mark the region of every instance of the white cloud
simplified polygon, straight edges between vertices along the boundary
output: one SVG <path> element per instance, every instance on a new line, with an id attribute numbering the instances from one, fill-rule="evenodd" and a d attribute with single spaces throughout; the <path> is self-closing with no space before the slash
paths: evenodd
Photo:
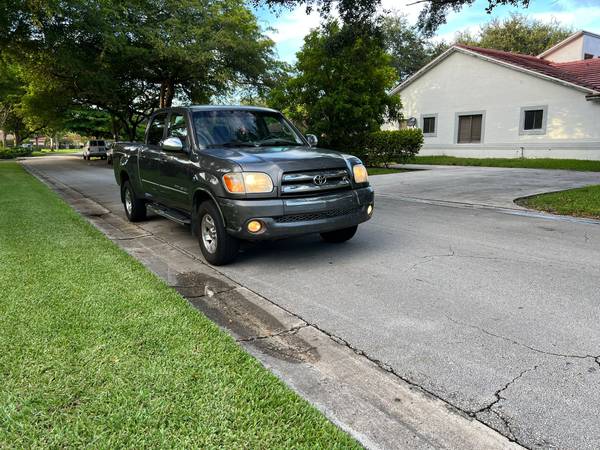
<path id="1" fill-rule="evenodd" d="M 319 26 L 320 18 L 318 12 L 314 11 L 309 15 L 306 14 L 306 9 L 302 6 L 281 15 L 276 22 L 270 26 L 271 30 L 266 33 L 277 45 L 291 41 L 297 42 L 300 46 L 304 38 L 310 31 L 310 30 Z"/>

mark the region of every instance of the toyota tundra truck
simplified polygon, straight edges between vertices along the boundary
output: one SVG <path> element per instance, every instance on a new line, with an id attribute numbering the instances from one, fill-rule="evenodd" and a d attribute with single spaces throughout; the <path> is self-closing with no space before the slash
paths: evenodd
<path id="1" fill-rule="evenodd" d="M 373 213 L 374 193 L 368 182 L 367 170 L 358 158 L 351 155 L 317 147 L 317 138 L 313 135 L 304 135 L 278 111 L 259 107 L 223 106 L 188 106 L 157 110 L 149 119 L 143 143 L 121 142 L 115 144 L 113 152 L 114 175 L 119 186 L 126 216 L 131 221 L 143 221 L 148 210 L 189 227 L 197 238 L 204 258 L 213 265 L 227 264 L 237 256 L 240 240 L 261 240 L 276 239 L 318 232 L 324 241 L 338 243 L 352 239 L 359 224 L 370 219 Z"/>

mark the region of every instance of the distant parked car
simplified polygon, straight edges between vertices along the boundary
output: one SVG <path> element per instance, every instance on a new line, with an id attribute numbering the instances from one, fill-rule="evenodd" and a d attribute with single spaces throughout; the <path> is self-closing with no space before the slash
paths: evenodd
<path id="1" fill-rule="evenodd" d="M 83 156 L 84 160 L 89 160 L 93 157 L 99 157 L 102 159 L 106 159 L 107 155 L 105 143 L 103 140 L 92 140 L 87 142 L 84 146 L 83 151 Z"/>

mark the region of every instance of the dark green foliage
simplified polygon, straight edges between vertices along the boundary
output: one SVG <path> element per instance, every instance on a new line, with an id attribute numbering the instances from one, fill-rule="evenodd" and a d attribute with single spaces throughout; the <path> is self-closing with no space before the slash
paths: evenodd
<path id="1" fill-rule="evenodd" d="M 421 34 L 416 26 L 410 24 L 405 16 L 401 15 L 391 15 L 383 18 L 381 22 L 381 29 L 387 53 L 392 57 L 392 64 L 398 74 L 398 83 L 409 77 L 447 49 L 449 45 L 444 42 L 435 43 L 425 37 Z"/>
<path id="2" fill-rule="evenodd" d="M 0 4 L 0 11 L 10 15 L 13 24 L 0 30 L 0 46 L 4 58 L 23 67 L 22 76 L 29 93 L 41 96 L 42 100 L 29 103 L 44 106 L 50 112 L 34 118 L 37 124 L 45 125 L 58 111 L 81 106 L 99 109 L 110 115 L 114 135 L 119 130 L 133 140 L 139 126 L 156 107 L 169 105 L 176 98 L 183 102 L 209 102 L 218 97 L 239 90 L 259 93 L 271 83 L 271 69 L 275 64 L 273 58 L 273 42 L 264 35 L 255 17 L 242 0 L 168 0 L 157 2 L 152 0 L 87 2 L 79 0 L 33 2 L 16 0 L 6 12 Z"/>
<path id="3" fill-rule="evenodd" d="M 387 130 L 377 131 L 369 134 L 366 144 L 367 163 L 371 166 L 376 166 L 383 165 L 387 167 L 389 163 L 405 163 L 417 154 L 421 148 L 423 143 L 423 135 L 421 130 L 416 128 L 393 130 Z"/>
<path id="4" fill-rule="evenodd" d="M 494 19 L 480 27 L 479 32 L 474 35 L 468 32 L 463 33 L 458 36 L 457 42 L 463 44 L 531 55 L 536 56 L 568 37 L 574 31 L 570 28 L 563 26 L 556 20 L 546 22 L 530 19 L 526 16 L 519 14 L 513 14 L 505 20 Z"/>
<path id="5" fill-rule="evenodd" d="M 381 6 L 382 0 L 252 0 L 255 5 L 265 4 L 271 7 L 281 7 L 294 8 L 300 5 L 305 5 L 308 13 L 315 8 L 319 10 L 324 17 L 330 17 L 333 8 L 335 5 L 340 16 L 345 23 L 371 22 Z M 440 25 L 446 23 L 446 16 L 453 11 L 458 11 L 464 6 L 474 5 L 475 0 L 418 0 L 414 3 L 423 3 L 423 8 L 419 17 L 419 25 L 426 35 L 432 35 Z M 490 13 L 496 6 L 507 5 L 528 7 L 530 0 L 487 0 L 486 12 Z"/>
<path id="6" fill-rule="evenodd" d="M 15 147 L 11 147 L 1 148 L 0 146 L 0 159 L 12 159 L 18 157 L 29 156 L 32 152 L 32 148 Z"/>
<path id="7" fill-rule="evenodd" d="M 448 14 L 453 11 L 457 12 L 461 10 L 463 6 L 470 6 L 474 4 L 476 0 L 426 0 L 422 2 L 424 6 L 419 16 L 418 25 L 422 32 L 427 36 L 431 36 L 441 25 L 445 24 Z M 504 5 L 527 8 L 531 0 L 488 0 L 486 10 L 489 15 L 496 7 Z"/>
<path id="8" fill-rule="evenodd" d="M 283 111 L 307 132 L 317 134 L 322 146 L 352 153 L 361 148 L 365 135 L 376 130 L 388 119 L 394 120 L 400 117 L 400 100 L 398 96 L 389 96 L 387 92 L 394 86 L 397 76 L 383 47 L 381 37 L 369 27 L 329 23 L 307 35 L 302 51 L 297 54 L 298 60 L 295 66 L 295 73 L 278 88 L 273 90 L 268 100 L 270 105 Z"/>

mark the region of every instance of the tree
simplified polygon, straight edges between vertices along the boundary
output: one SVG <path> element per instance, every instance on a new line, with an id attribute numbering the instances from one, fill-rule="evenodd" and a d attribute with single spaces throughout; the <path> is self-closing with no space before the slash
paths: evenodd
<path id="1" fill-rule="evenodd" d="M 273 42 L 263 35 L 254 16 L 241 0 L 139 0 L 134 2 L 69 0 L 46 2 L 15 0 L 9 8 L 0 4 L 0 11 L 9 15 L 12 26 L 0 29 L 0 48 L 10 56 L 13 62 L 26 66 L 26 73 L 60 84 L 60 91 L 70 91 L 71 107 L 83 106 L 100 109 L 110 115 L 116 129 L 122 130 L 130 139 L 134 139 L 140 125 L 155 108 L 170 106 L 174 100 L 204 102 L 235 89 L 259 91 L 268 85 L 273 58 Z"/>
<path id="2" fill-rule="evenodd" d="M 319 10 L 324 17 L 329 16 L 334 6 L 337 6 L 338 12 L 344 23 L 364 23 L 372 20 L 381 6 L 382 0 L 252 0 L 256 4 L 265 4 L 270 7 L 283 7 L 290 8 L 305 5 L 308 13 L 315 8 Z M 442 24 L 446 23 L 446 17 L 450 11 L 458 11 L 464 6 L 471 6 L 476 0 L 415 0 L 414 3 L 423 3 L 423 8 L 419 17 L 419 26 L 426 36 L 431 36 Z M 489 14 L 496 6 L 505 5 L 528 7 L 530 0 L 487 0 L 487 6 L 486 10 Z"/>
<path id="3" fill-rule="evenodd" d="M 402 81 L 409 77 L 447 49 L 448 45 L 444 42 L 434 43 L 423 36 L 415 26 L 409 24 L 406 16 L 400 15 L 391 15 L 383 18 L 381 24 L 381 30 L 383 34 L 384 42 L 386 50 L 392 58 L 392 65 L 396 70 L 398 74 L 398 81 Z"/>
<path id="4" fill-rule="evenodd" d="M 390 96 L 386 93 L 393 86 L 397 76 L 390 64 L 391 57 L 385 53 L 381 37 L 362 28 L 346 24 L 341 26 L 334 22 L 329 22 L 305 37 L 304 45 L 298 54 L 294 73 L 280 88 L 273 91 L 269 99 L 271 105 L 284 111 L 305 129 L 320 136 L 324 146 L 349 151 L 356 149 L 368 133 L 379 129 L 386 119 L 399 118 L 400 102 L 398 96 Z"/>
<path id="5" fill-rule="evenodd" d="M 467 32 L 458 35 L 457 42 L 463 44 L 531 55 L 537 55 L 568 37 L 574 31 L 570 28 L 563 26 L 555 19 L 547 23 L 537 20 L 532 20 L 520 14 L 512 14 L 509 18 L 502 20 L 494 19 L 480 27 L 479 32 L 474 35 Z"/>

